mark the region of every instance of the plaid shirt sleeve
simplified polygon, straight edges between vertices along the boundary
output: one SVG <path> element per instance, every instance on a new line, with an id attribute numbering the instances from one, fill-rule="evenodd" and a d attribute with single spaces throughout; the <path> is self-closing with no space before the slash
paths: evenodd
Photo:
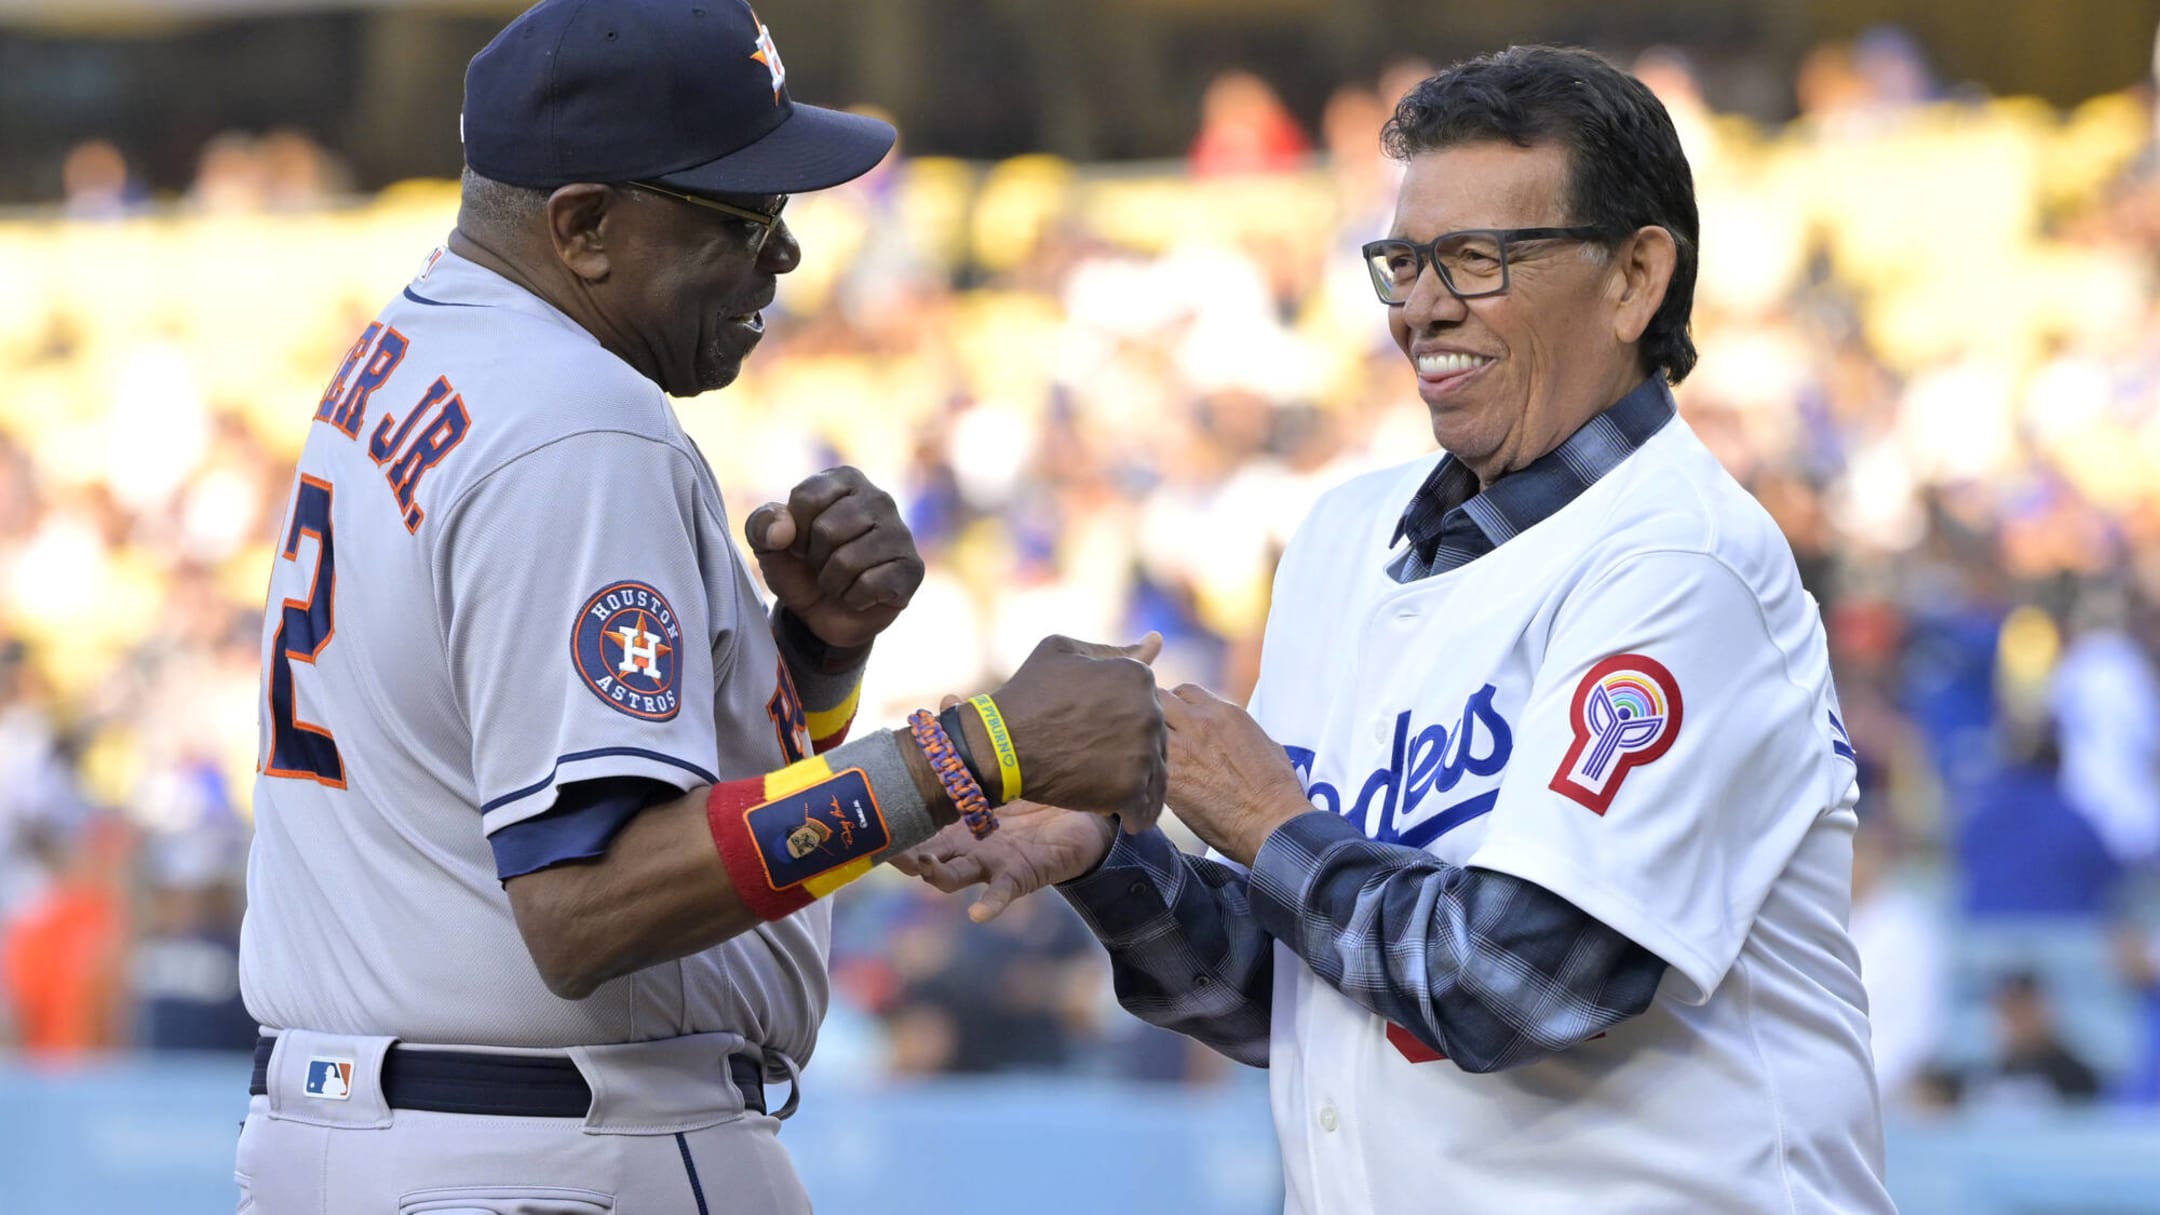
<path id="1" fill-rule="evenodd" d="M 1119 841 L 1097 872 L 1068 885 L 1066 892 L 1110 950 L 1120 1002 L 1143 1019 L 1191 1034 L 1239 1060 L 1258 1064 L 1265 1059 L 1272 939 L 1286 944 L 1325 982 L 1472 1072 L 1489 1072 L 1536 1061 L 1594 1037 L 1648 1008 L 1666 967 L 1663 961 L 1547 890 L 1509 875 L 1450 865 L 1412 847 L 1372 842 L 1340 817 L 1316 812 L 1292 820 L 1269 835 L 1248 878 L 1227 866 L 1183 855 L 1158 833 Z"/>
<path id="2" fill-rule="evenodd" d="M 1273 974 L 1273 939 L 1253 920 L 1245 876 L 1233 867 L 1184 853 L 1158 829 L 1136 836 L 1120 833 L 1096 871 L 1058 887 L 1110 953 L 1116 994 L 1123 1008 L 1144 1021 L 1191 1036 L 1233 1059 L 1257 1067 L 1267 1066 Z"/>

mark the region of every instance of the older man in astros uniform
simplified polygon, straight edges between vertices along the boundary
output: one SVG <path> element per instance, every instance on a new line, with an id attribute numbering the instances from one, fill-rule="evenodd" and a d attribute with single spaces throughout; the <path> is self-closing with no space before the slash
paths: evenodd
<path id="1" fill-rule="evenodd" d="M 803 255 L 781 214 L 788 192 L 828 187 L 871 169 L 895 138 L 883 122 L 792 103 L 774 37 L 741 0 L 547 0 L 513 22 L 470 65 L 463 125 L 469 171 L 456 232 L 355 342 L 316 407 L 282 531 L 264 630 L 263 752 L 241 959 L 245 1001 L 263 1029 L 237 1161 L 242 1212 L 797 1215 L 809 1206 L 777 1130 L 797 1096 L 767 1116 L 766 1082 L 794 1080 L 813 1049 L 828 993 L 829 893 L 961 814 L 987 832 L 993 804 L 1021 788 L 1142 823 L 1162 804 L 1166 740 L 1145 658 L 1053 638 L 973 710 L 845 740 L 870 642 L 908 602 L 924 570 L 891 499 L 850 469 L 821 472 L 750 516 L 744 531 L 777 604 L 769 611 L 731 539 L 718 485 L 668 402 L 727 385 L 757 342 L 778 281 Z M 991 755 L 1013 775 L 983 788 Z"/>

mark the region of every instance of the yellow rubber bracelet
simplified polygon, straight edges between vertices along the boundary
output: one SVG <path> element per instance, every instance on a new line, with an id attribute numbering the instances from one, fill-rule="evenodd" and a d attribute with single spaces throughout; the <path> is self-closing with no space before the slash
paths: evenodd
<path id="1" fill-rule="evenodd" d="M 1014 745 L 1001 713 L 990 695 L 978 694 L 967 702 L 976 709 L 992 742 L 997 758 L 1002 788 L 1001 802 L 1011 802 L 1022 797 L 1022 775 Z"/>

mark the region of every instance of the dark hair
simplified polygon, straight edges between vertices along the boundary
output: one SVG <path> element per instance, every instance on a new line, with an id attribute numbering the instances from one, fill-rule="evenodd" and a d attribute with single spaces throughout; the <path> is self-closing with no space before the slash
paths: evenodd
<path id="1" fill-rule="evenodd" d="M 1403 96 L 1381 133 L 1384 151 L 1397 160 L 1466 143 L 1503 140 L 1526 148 L 1550 141 L 1562 145 L 1569 155 L 1568 223 L 1597 226 L 1618 237 L 1649 225 L 1667 229 L 1677 246 L 1677 261 L 1664 298 L 1640 341 L 1645 362 L 1676 384 L 1688 374 L 1698 357 L 1688 331 L 1696 276 L 1699 222 L 1690 169 L 1668 113 L 1646 86 L 1586 50 L 1523 45 L 1454 65 L 1420 82 Z"/>

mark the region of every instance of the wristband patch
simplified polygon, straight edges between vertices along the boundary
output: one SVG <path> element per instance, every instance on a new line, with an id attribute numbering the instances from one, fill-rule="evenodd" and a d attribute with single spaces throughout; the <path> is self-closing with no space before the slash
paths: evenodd
<path id="1" fill-rule="evenodd" d="M 1629 771 L 1660 758 L 1676 740 L 1682 721 L 1683 706 L 1679 685 L 1665 666 L 1641 654 L 1623 654 L 1604 659 L 1589 670 L 1578 685 L 1569 712 L 1574 739 L 1548 787 L 1603 816 Z"/>
<path id="2" fill-rule="evenodd" d="M 682 638 L 679 620 L 664 597 L 649 584 L 625 580 L 603 588 L 585 603 L 574 622 L 571 649 L 573 664 L 582 681 L 598 697 L 620 712 L 645 720 L 662 721 L 673 719 L 680 707 L 678 681 Z"/>
<path id="3" fill-rule="evenodd" d="M 759 855 L 769 886 L 777 892 L 807 883 L 835 869 L 865 860 L 889 846 L 891 834 L 862 768 L 850 768 L 803 789 L 754 806 L 744 812 L 746 826 Z"/>

